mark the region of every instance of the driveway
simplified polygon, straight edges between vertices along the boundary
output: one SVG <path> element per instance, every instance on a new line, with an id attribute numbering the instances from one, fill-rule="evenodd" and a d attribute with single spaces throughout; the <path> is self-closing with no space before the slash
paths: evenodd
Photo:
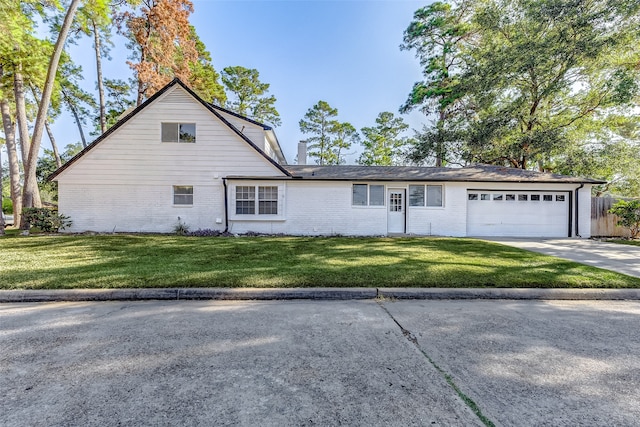
<path id="1" fill-rule="evenodd" d="M 496 237 L 483 239 L 523 249 L 541 253 L 589 265 L 622 273 L 627 275 L 640 277 L 640 246 L 619 244 L 589 239 L 540 239 L 518 238 Z"/>
<path id="2" fill-rule="evenodd" d="M 225 302 L 214 301 L 85 302 L 0 304 L 0 426 L 93 425 L 401 425 L 635 425 L 640 416 L 640 303 L 624 301 L 410 301 L 350 301 Z"/>

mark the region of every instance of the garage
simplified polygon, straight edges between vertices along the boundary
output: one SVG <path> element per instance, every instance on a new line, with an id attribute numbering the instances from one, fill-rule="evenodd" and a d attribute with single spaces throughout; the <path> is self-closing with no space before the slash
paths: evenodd
<path id="1" fill-rule="evenodd" d="M 570 235 L 570 229 L 569 216 L 571 200 L 571 192 L 567 191 L 556 192 L 552 191 L 482 190 L 467 190 L 467 236 L 503 236 L 526 237 L 566 237 Z"/>

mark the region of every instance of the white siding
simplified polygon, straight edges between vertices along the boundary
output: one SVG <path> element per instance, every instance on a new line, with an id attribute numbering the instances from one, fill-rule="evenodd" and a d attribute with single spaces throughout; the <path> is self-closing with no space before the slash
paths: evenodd
<path id="1" fill-rule="evenodd" d="M 253 142 L 257 146 L 264 151 L 265 149 L 265 133 L 264 129 L 260 126 L 254 124 L 230 114 L 224 112 L 217 109 L 216 111 Z"/>
<path id="2" fill-rule="evenodd" d="M 141 111 L 58 176 L 60 212 L 70 216 L 75 223 L 69 231 L 112 231 L 115 225 L 119 231 L 146 231 L 167 232 L 172 230 L 179 216 L 193 228 L 224 228 L 224 224 L 215 224 L 215 218 L 224 218 L 224 202 L 221 178 L 228 175 L 279 176 L 284 174 L 180 87 L 176 86 Z M 161 143 L 161 122 L 196 123 L 196 143 Z M 172 193 L 174 184 L 194 186 L 194 205 L 190 207 L 173 207 Z"/>

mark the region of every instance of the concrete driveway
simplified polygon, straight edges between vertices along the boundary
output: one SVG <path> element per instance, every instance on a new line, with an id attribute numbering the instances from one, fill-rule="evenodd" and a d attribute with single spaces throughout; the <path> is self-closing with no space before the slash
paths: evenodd
<path id="1" fill-rule="evenodd" d="M 626 301 L 408 301 L 352 301 L 225 302 L 212 301 L 85 302 L 0 304 L 0 426 L 214 425 L 447 425 L 635 425 L 640 417 L 640 303 Z"/>
<path id="2" fill-rule="evenodd" d="M 495 237 L 497 238 L 483 238 L 483 239 L 523 249 L 541 253 L 621 273 L 632 276 L 640 277 L 640 247 L 588 239 L 540 239 Z"/>

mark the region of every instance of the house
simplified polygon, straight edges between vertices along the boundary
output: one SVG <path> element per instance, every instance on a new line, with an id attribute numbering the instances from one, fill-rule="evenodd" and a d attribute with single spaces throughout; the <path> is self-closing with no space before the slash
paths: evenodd
<path id="1" fill-rule="evenodd" d="M 52 175 L 59 185 L 59 210 L 74 221 L 68 232 L 171 232 L 180 220 L 192 229 L 213 229 L 235 233 L 255 232 L 300 235 L 378 235 L 399 234 L 465 236 L 590 237 L 590 188 L 601 181 L 492 166 L 476 166 L 461 168 L 338 166 L 288 165 L 272 128 L 205 102 L 179 80 L 175 80 L 127 115 L 114 126 Z M 304 151 L 298 158 L 306 158 Z"/>

